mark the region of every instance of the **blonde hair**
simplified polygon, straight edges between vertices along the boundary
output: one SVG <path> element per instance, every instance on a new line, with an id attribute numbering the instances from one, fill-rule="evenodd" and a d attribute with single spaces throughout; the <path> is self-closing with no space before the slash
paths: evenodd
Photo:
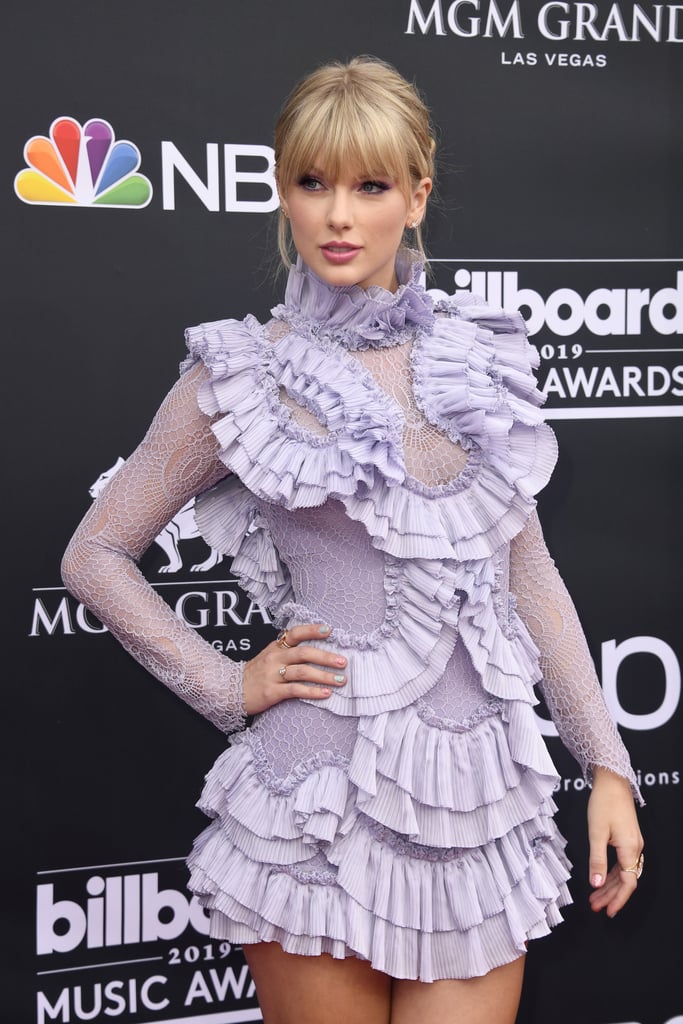
<path id="1" fill-rule="evenodd" d="M 370 176 L 391 175 L 408 200 L 413 190 L 425 176 L 433 179 L 435 144 L 428 110 L 415 88 L 388 63 L 373 57 L 359 56 L 346 63 L 335 61 L 318 68 L 297 85 L 285 103 L 276 125 L 274 145 L 277 181 L 283 195 L 319 162 L 333 177 L 344 167 L 357 167 Z M 284 265 L 291 266 L 291 240 L 285 215 L 280 209 L 278 230 L 278 246 Z M 413 245 L 423 252 L 421 228 L 418 224 Z"/>

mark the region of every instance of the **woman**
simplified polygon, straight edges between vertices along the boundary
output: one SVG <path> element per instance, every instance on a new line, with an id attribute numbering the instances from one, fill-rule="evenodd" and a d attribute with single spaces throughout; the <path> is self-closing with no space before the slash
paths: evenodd
<path id="1" fill-rule="evenodd" d="M 191 886 L 211 911 L 211 935 L 243 944 L 268 1024 L 319 1022 L 512 1022 L 518 1005 L 526 944 L 559 921 L 570 868 L 552 818 L 556 775 L 534 720 L 532 686 L 540 680 L 557 728 L 593 783 L 589 812 L 591 903 L 613 917 L 632 894 L 642 866 L 642 845 L 631 794 L 638 791 L 628 757 L 606 710 L 575 611 L 542 541 L 533 495 L 547 480 L 557 455 L 552 431 L 542 423 L 532 369 L 537 363 L 519 314 L 489 309 L 470 296 L 434 305 L 419 283 L 420 255 L 402 246 L 406 233 L 417 244 L 432 184 L 434 145 L 427 110 L 411 85 L 383 62 L 361 58 L 320 68 L 296 88 L 279 118 L 275 143 L 283 257 L 289 259 L 289 232 L 297 255 L 284 300 L 264 327 L 252 317 L 203 325 L 187 331 L 190 357 L 142 443 L 85 518 L 64 557 L 65 582 L 147 668 L 228 733 L 244 729 L 245 715 L 256 716 L 251 728 L 238 733 L 207 779 L 201 805 L 213 820 L 194 846 Z M 134 562 L 182 505 L 195 494 L 198 525 L 209 544 L 233 557 L 233 572 L 282 627 L 279 637 L 241 669 L 178 621 L 140 576 Z M 616 847 L 617 863 L 608 871 L 606 845 Z"/>

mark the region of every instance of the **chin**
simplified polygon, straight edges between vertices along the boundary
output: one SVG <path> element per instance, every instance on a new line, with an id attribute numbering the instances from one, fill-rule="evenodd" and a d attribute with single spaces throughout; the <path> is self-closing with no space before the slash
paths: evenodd
<path id="1" fill-rule="evenodd" d="M 341 287 L 350 287 L 356 285 L 362 286 L 361 281 L 364 280 L 363 275 L 350 267 L 332 267 L 325 263 L 323 265 L 311 268 L 326 283 L 332 286 Z"/>

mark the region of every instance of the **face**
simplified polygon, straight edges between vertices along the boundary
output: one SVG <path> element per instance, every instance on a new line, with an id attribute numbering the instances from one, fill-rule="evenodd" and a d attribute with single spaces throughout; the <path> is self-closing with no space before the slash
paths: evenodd
<path id="1" fill-rule="evenodd" d="M 422 219 L 431 186 L 430 178 L 424 178 L 408 197 L 390 177 L 371 178 L 355 171 L 343 171 L 334 179 L 321 167 L 313 167 L 281 196 L 283 209 L 289 218 L 294 244 L 303 261 L 326 283 L 336 286 L 359 286 L 365 289 L 375 284 L 393 292 L 398 286 L 395 271 L 395 259 L 405 228 Z"/>

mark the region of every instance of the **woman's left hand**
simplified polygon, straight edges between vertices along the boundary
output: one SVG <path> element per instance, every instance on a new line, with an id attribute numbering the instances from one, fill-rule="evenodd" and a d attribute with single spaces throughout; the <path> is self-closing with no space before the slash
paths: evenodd
<path id="1" fill-rule="evenodd" d="M 642 865 L 643 838 L 640 831 L 630 786 L 626 779 L 602 767 L 594 767 L 593 786 L 588 805 L 588 828 L 590 848 L 589 877 L 593 891 L 590 896 L 591 907 L 595 912 L 605 909 L 608 917 L 614 917 L 624 906 L 635 890 Z M 615 847 L 617 862 L 608 872 L 607 846 Z"/>

